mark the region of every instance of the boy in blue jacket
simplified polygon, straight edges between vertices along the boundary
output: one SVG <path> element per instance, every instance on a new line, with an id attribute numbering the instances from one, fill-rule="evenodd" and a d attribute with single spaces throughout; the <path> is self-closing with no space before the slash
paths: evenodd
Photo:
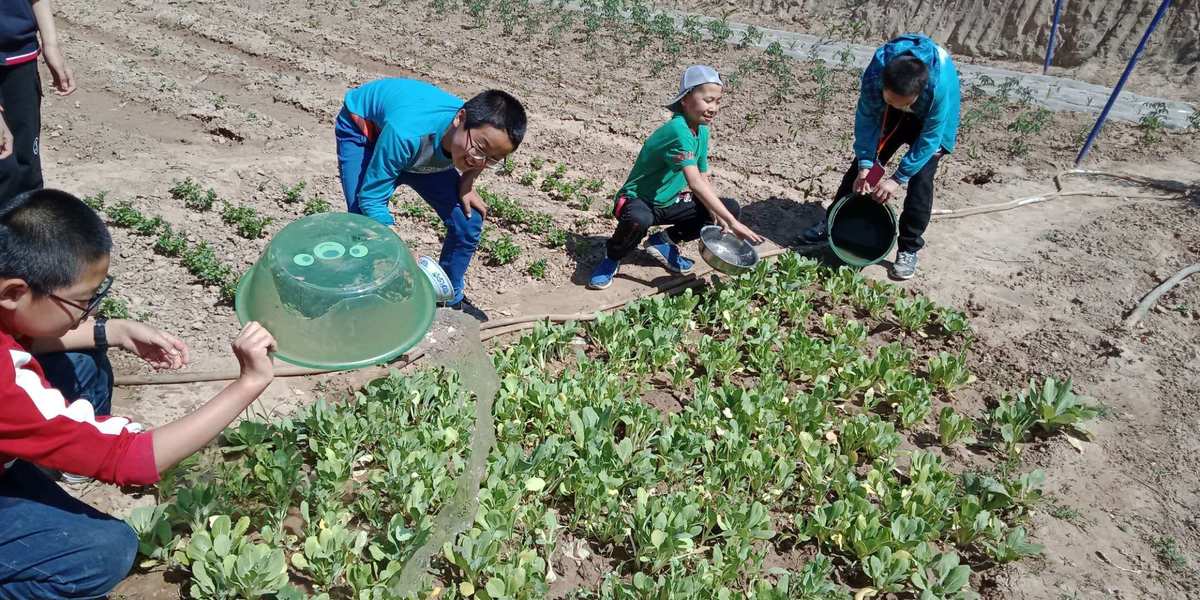
<path id="1" fill-rule="evenodd" d="M 933 182 L 940 158 L 954 149 L 960 116 L 960 86 L 957 72 L 949 53 L 923 34 L 906 34 L 889 42 L 877 50 L 872 61 L 863 74 L 855 121 L 854 160 L 843 178 L 835 199 L 854 193 L 871 194 L 878 202 L 885 203 L 899 196 L 901 188 L 908 187 L 899 223 L 898 252 L 890 274 L 895 278 L 905 280 L 914 277 L 918 264 L 917 253 L 924 245 L 923 234 L 930 220 L 933 202 Z M 872 167 L 886 165 L 903 143 L 910 147 L 890 177 L 881 179 L 873 187 L 867 180 Z M 822 221 L 802 233 L 799 242 L 808 245 L 825 243 L 828 238 L 826 222 Z"/>
<path id="2" fill-rule="evenodd" d="M 520 102 L 504 91 L 486 90 L 465 102 L 429 83 L 415 80 L 392 78 L 374 81 L 348 91 L 335 130 L 340 177 L 349 212 L 362 214 L 388 226 L 395 224 L 388 204 L 399 184 L 409 185 L 433 208 L 448 228 L 439 263 L 453 285 L 454 296 L 446 305 L 459 309 L 464 308 L 464 277 L 480 239 L 487 205 L 474 190 L 474 182 L 483 170 L 496 167 L 521 144 L 526 128 L 526 114 Z"/>

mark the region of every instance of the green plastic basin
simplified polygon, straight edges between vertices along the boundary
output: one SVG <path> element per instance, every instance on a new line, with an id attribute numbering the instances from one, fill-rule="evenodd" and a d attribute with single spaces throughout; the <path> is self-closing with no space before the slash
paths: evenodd
<path id="1" fill-rule="evenodd" d="M 877 202 L 868 195 L 852 194 L 837 200 L 829 212 L 828 223 L 830 248 L 838 258 L 849 265 L 860 268 L 878 263 L 892 253 L 897 241 L 897 228 L 896 218 L 890 206 Z"/>
<path id="2" fill-rule="evenodd" d="M 389 361 L 419 343 L 432 323 L 435 307 L 434 291 L 404 242 L 391 229 L 364 216 L 347 213 L 326 213 L 300 218 L 277 233 L 255 265 L 245 273 L 238 286 L 234 304 L 240 322 L 259 321 L 277 339 L 277 358 L 296 365 L 327 369 L 350 369 Z"/>

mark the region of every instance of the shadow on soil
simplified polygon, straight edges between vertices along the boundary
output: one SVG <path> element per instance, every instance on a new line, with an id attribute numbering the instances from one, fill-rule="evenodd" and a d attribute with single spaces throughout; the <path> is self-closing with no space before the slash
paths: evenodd
<path id="1" fill-rule="evenodd" d="M 793 247 L 800 232 L 824 218 L 825 208 L 821 202 L 811 200 L 802 202 L 776 196 L 772 196 L 765 199 L 742 204 L 741 220 L 761 235 L 779 247 Z M 567 250 L 575 262 L 575 268 L 571 278 L 572 283 L 581 287 L 586 286 L 594 268 L 603 259 L 608 235 L 584 235 L 568 233 Z M 655 268 L 662 269 L 653 277 L 648 279 L 631 274 L 624 269 L 617 274 L 616 278 L 629 280 L 648 287 L 657 287 L 675 278 L 674 274 L 666 271 L 661 262 L 640 246 L 622 261 L 622 265 L 633 265 L 650 268 L 653 274 Z M 841 261 L 825 247 L 796 248 L 798 252 L 834 267 L 842 265 Z M 693 241 L 682 246 L 686 255 L 699 262 L 698 250 Z M 888 268 L 889 261 L 885 261 L 881 265 Z"/>
<path id="2" fill-rule="evenodd" d="M 608 235 L 581 235 L 569 232 L 567 246 L 568 253 L 576 263 L 571 279 L 572 283 L 581 287 L 586 286 L 593 270 L 605 255 Z M 648 287 L 658 287 L 677 276 L 673 273 L 667 271 L 660 262 L 640 246 L 622 260 L 622 266 L 633 265 L 651 268 L 653 273 L 656 267 L 659 273 L 650 280 L 630 274 L 626 269 L 620 270 L 615 278 L 629 280 Z"/>

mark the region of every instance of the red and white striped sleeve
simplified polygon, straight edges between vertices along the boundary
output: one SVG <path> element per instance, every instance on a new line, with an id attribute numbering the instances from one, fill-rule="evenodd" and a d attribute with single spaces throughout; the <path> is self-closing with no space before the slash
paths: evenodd
<path id="1" fill-rule="evenodd" d="M 117 484 L 152 484 L 159 478 L 154 458 L 152 433 L 137 431 L 126 418 L 97 416 L 87 398 L 68 402 L 60 392 L 48 384 L 40 367 L 32 356 L 7 336 L 0 336 L 0 455 L 6 463 L 12 459 L 22 459 L 41 466 Z"/>

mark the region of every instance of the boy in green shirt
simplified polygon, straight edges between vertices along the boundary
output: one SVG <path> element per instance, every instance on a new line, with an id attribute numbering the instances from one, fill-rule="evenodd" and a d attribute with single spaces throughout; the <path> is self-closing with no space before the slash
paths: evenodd
<path id="1" fill-rule="evenodd" d="M 607 289 L 618 270 L 620 261 L 639 244 L 653 225 L 673 225 L 669 229 L 656 233 L 647 240 L 646 247 L 663 261 L 669 271 L 687 274 L 695 263 L 681 254 L 677 244 L 697 239 L 701 228 L 715 223 L 752 243 L 761 243 L 764 239 L 739 221 L 740 208 L 734 200 L 718 198 L 712 187 L 708 172 L 709 127 L 719 110 L 722 93 L 722 83 L 717 72 L 710 66 L 696 65 L 685 70 L 677 96 L 667 107 L 674 113 L 671 119 L 655 131 L 644 144 L 625 183 L 617 194 L 614 211 L 619 222 L 616 231 L 608 241 L 606 256 L 594 270 L 588 284 L 591 289 Z"/>

